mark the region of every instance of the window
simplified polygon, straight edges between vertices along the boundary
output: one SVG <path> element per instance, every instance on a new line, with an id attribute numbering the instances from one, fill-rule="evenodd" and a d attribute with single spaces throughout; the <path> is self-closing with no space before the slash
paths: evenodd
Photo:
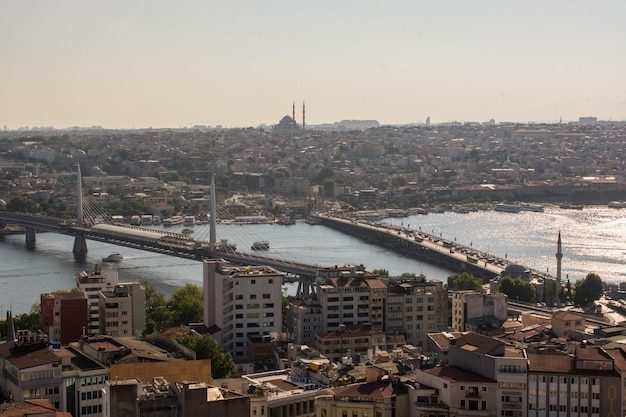
<path id="1" fill-rule="evenodd" d="M 270 299 L 271 297 L 271 295 L 269 294 L 263 294 L 263 299 Z"/>
<path id="2" fill-rule="evenodd" d="M 253 300 L 257 298 L 257 295 L 255 294 L 251 294 L 250 297 L 251 300 Z"/>

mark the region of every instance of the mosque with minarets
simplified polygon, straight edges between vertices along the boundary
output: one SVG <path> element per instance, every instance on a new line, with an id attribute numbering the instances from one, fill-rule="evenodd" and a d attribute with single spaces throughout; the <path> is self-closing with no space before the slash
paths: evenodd
<path id="1" fill-rule="evenodd" d="M 278 124 L 274 126 L 272 132 L 277 135 L 292 135 L 296 134 L 301 133 L 305 130 L 305 105 L 303 102 L 302 111 L 302 123 L 301 125 L 296 122 L 295 107 L 295 102 L 292 107 L 292 116 L 286 115 L 282 118 Z"/>

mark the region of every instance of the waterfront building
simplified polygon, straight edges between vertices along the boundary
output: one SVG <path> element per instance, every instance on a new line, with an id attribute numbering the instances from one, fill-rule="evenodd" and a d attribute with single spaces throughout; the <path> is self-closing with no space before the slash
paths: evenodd
<path id="1" fill-rule="evenodd" d="M 146 323 L 145 300 L 145 290 L 140 283 L 130 283 L 118 284 L 110 291 L 99 291 L 99 324 L 100 334 L 116 337 L 128 337 L 141 335 L 145 329 Z"/>
<path id="2" fill-rule="evenodd" d="M 586 322 L 583 315 L 565 310 L 560 310 L 553 313 L 551 321 L 553 333 L 558 337 L 569 339 L 580 339 L 579 335 L 585 332 Z"/>
<path id="3" fill-rule="evenodd" d="M 498 330 L 507 319 L 508 315 L 508 309 L 505 294 L 483 294 L 476 291 L 469 290 L 451 291 L 452 296 L 452 327 L 456 332 L 473 331 L 480 333 L 489 333 Z"/>
<path id="4" fill-rule="evenodd" d="M 89 309 L 88 300 L 86 293 L 75 291 L 69 292 L 45 293 L 40 295 L 40 327 L 48 336 L 49 340 L 65 344 L 79 340 L 84 333 L 88 325 L 88 313 Z"/>
<path id="5" fill-rule="evenodd" d="M 208 329 L 217 328 L 222 330 L 213 334 L 217 342 L 226 352 L 231 353 L 236 361 L 241 361 L 248 357 L 248 337 L 268 336 L 272 333 L 282 333 L 282 273 L 268 266 L 232 266 L 221 260 L 205 259 L 203 265 L 204 323 Z"/>
<path id="6" fill-rule="evenodd" d="M 116 263 L 96 263 L 93 267 L 93 271 L 88 272 L 82 271 L 76 275 L 76 284 L 79 289 L 86 294 L 89 301 L 89 312 L 88 323 L 86 333 L 90 337 L 98 334 L 100 330 L 99 325 L 99 291 L 111 291 L 113 287 L 119 283 L 119 278 Z"/>
<path id="7" fill-rule="evenodd" d="M 443 283 L 437 280 L 427 281 L 424 276 L 405 279 L 391 280 L 388 285 L 386 305 L 386 334 L 404 334 L 408 343 L 422 348 L 426 346 L 429 332 L 438 332 L 448 330 L 448 289 L 443 287 Z"/>
<path id="8" fill-rule="evenodd" d="M 323 268 L 318 271 L 317 293 L 319 302 L 322 308 L 327 313 L 323 316 L 322 329 L 327 332 L 337 330 L 341 324 L 348 326 L 364 323 L 369 323 L 374 330 L 384 330 L 384 307 L 387 296 L 387 287 L 379 277 L 366 271 L 364 267 L 360 266 L 350 266 Z"/>

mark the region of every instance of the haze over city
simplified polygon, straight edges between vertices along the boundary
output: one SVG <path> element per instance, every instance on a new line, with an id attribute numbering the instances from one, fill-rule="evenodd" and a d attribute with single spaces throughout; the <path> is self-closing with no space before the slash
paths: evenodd
<path id="1" fill-rule="evenodd" d="M 99 3 L 75 1 L 10 1 L 4 2 L 0 23 L 0 90 L 4 99 L 0 105 L 0 128 L 15 129 L 25 126 L 101 126 L 107 128 L 184 127 L 199 125 L 243 127 L 277 123 L 296 104 L 297 122 L 301 122 L 301 104 L 306 102 L 306 124 L 326 123 L 346 119 L 374 119 L 384 124 L 420 123 L 430 116 L 432 123 L 452 121 L 485 121 L 552 122 L 577 120 L 581 116 L 594 116 L 602 120 L 626 120 L 626 59 L 621 51 L 626 35 L 622 19 L 626 12 L 626 2 L 538 1 L 510 2 L 320 1 L 313 2 L 257 1 L 222 2 L 112 1 Z"/>

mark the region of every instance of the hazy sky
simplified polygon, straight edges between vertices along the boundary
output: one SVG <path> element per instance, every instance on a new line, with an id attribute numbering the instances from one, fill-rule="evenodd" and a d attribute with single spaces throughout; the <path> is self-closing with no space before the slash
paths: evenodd
<path id="1" fill-rule="evenodd" d="M 300 123 L 302 102 L 306 102 L 306 123 L 315 124 L 350 119 L 375 119 L 383 123 L 423 122 L 429 115 L 433 123 L 448 121 L 540 121 L 577 120 L 579 116 L 595 116 L 605 120 L 626 120 L 626 1 L 540 0 L 447 1 L 297 0 L 174 1 L 100 0 L 2 0 L 0 7 L 0 127 L 17 128 L 22 126 L 187 127 L 198 124 L 231 127 L 276 123 L 296 105 L 296 119 Z"/>

